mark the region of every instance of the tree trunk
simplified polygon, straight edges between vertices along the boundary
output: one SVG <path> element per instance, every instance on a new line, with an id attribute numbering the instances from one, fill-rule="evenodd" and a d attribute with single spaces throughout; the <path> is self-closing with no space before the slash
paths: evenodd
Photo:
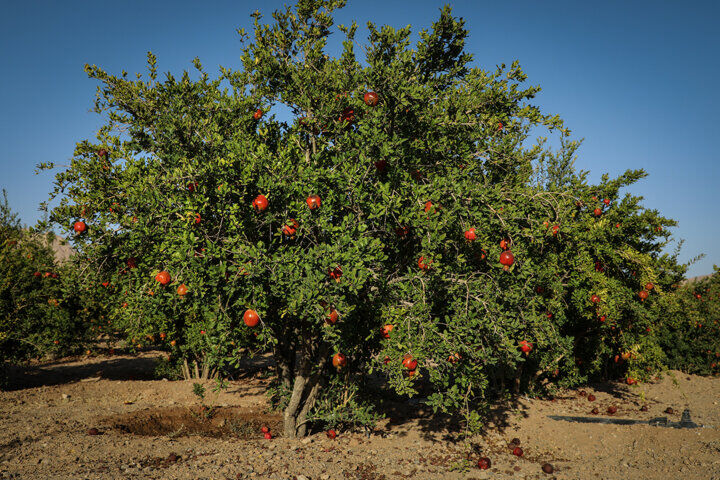
<path id="1" fill-rule="evenodd" d="M 314 404 L 321 387 L 322 382 L 323 370 L 327 362 L 328 346 L 324 344 L 315 352 L 309 351 L 302 351 L 298 368 L 294 373 L 294 378 L 291 398 L 284 412 L 284 437 L 293 438 L 305 436 L 307 432 L 307 415 Z"/>

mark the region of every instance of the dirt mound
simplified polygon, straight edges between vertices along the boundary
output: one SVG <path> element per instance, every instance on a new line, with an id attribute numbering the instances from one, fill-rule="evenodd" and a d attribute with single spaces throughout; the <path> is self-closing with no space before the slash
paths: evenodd
<path id="1" fill-rule="evenodd" d="M 178 407 L 160 408 L 137 411 L 113 416 L 102 419 L 101 423 L 120 432 L 148 436 L 163 436 L 168 435 L 172 437 L 197 435 L 220 438 L 232 437 L 246 439 L 254 438 L 259 439 L 264 438 L 261 429 L 265 425 L 275 434 L 282 431 L 282 416 L 235 407 L 195 407 Z"/>

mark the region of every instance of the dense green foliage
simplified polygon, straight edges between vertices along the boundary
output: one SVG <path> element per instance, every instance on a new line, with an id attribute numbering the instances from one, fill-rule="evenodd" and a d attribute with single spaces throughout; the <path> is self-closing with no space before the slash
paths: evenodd
<path id="1" fill-rule="evenodd" d="M 720 297 L 720 271 L 716 266 L 713 274 L 698 281 L 687 282 L 679 287 L 671 305 L 666 309 L 659 313 L 661 327 L 659 333 L 660 346 L 667 356 L 665 364 L 670 368 L 690 373 L 706 375 L 711 374 L 720 374 Z"/>
<path id="2" fill-rule="evenodd" d="M 160 341 L 183 367 L 185 376 L 208 377 L 237 363 L 240 351 L 273 351 L 277 366 L 275 397 L 285 412 L 285 435 L 305 435 L 309 421 L 341 425 L 372 423 L 375 415 L 366 386 L 368 374 L 378 373 L 400 394 L 424 394 L 437 410 L 463 413 L 467 427 L 478 427 L 481 410 L 491 396 L 509 391 L 540 392 L 598 377 L 642 379 L 659 368 L 665 359 L 658 336 L 663 311 L 675 301 L 669 290 L 685 273 L 674 256 L 662 255 L 673 221 L 641 206 L 641 199 L 623 191 L 646 174 L 635 170 L 593 186 L 572 166 L 578 146 L 559 117 L 542 113 L 532 102 L 540 88 L 525 85 L 526 77 L 517 63 L 487 71 L 474 66 L 463 45 L 468 33 L 447 7 L 413 46 L 410 30 L 368 25 L 370 34 L 361 59 L 355 54 L 355 24 L 337 27 L 346 37 L 338 58 L 326 54 L 333 10 L 345 3 L 338 0 L 300 0 L 296 7 L 274 13 L 269 25 L 256 13 L 254 38 L 240 32 L 244 44 L 241 70 L 223 69 L 214 81 L 195 59 L 196 73 L 158 80 L 156 58 L 150 53 L 148 80 L 112 75 L 93 65 L 85 70 L 100 83 L 95 109 L 109 119 L 95 139 L 78 143 L 70 168 L 57 173 L 51 221 L 66 228 L 78 253 L 73 260 L 84 289 L 105 284 L 110 318 L 133 345 Z M 259 325 L 250 327 L 242 319 L 248 308 L 259 313 Z M 284 121 L 271 114 L 280 105 L 293 116 Z M 85 222 L 87 231 L 72 233 L 76 221 Z M 515 261 L 499 262 L 510 251 Z"/>
<path id="3" fill-rule="evenodd" d="M 52 234 L 22 228 L 16 214 L 12 213 L 4 192 L 0 206 L 0 364 L 7 362 L 19 362 L 35 357 L 40 357 L 50 354 L 58 355 L 76 352 L 85 342 L 86 320 L 95 313 L 88 311 L 74 289 L 73 269 L 68 270 L 57 264 L 50 246 L 53 240 Z"/>

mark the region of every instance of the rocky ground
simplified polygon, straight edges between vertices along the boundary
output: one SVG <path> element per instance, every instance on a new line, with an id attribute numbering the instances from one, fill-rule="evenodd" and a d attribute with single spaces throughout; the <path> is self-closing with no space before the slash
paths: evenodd
<path id="1" fill-rule="evenodd" d="M 262 369 L 230 384 L 230 388 L 216 395 L 208 382 L 205 404 L 211 409 L 202 410 L 190 382 L 150 380 L 156 352 L 148 352 L 141 355 L 71 359 L 13 372 L 13 389 L 0 393 L 0 479 L 246 479 L 441 479 L 664 479 L 720 479 L 720 378 L 706 378 L 671 372 L 655 383 L 631 387 L 619 384 L 591 385 L 577 391 L 568 391 L 551 401 L 520 398 L 511 405 L 498 405 L 497 423 L 470 443 L 456 441 L 454 427 L 414 404 L 393 412 L 372 435 L 340 432 L 334 440 L 319 432 L 299 442 L 282 438 L 264 439 L 258 429 L 262 424 L 277 430 L 280 418 L 268 410 L 263 392 L 267 381 Z M 676 429 L 645 425 L 580 424 L 550 419 L 549 415 L 589 415 L 596 406 L 600 417 L 647 419 L 662 416 L 677 422 L 683 409 L 690 408 L 694 422 L 712 425 L 716 428 Z M 525 455 L 516 458 L 507 445 L 516 437 Z M 488 470 L 479 470 L 475 464 L 480 456 L 490 457 L 492 465 Z M 547 462 L 554 466 L 554 474 L 545 474 L 540 466 Z M 618 411 L 610 416 L 606 411 L 613 405 Z M 87 434 L 94 427 L 99 435 Z M 664 413 L 669 406 L 674 413 Z"/>

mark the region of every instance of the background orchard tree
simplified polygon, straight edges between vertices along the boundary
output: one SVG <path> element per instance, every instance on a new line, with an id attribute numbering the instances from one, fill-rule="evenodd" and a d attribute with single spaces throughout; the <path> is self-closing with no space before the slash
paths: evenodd
<path id="1" fill-rule="evenodd" d="M 209 377 L 238 358 L 238 347 L 272 348 L 277 367 L 276 400 L 284 407 L 285 436 L 304 436 L 311 422 L 372 422 L 372 409 L 362 401 L 362 385 L 369 373 L 380 370 L 399 394 L 432 390 L 428 402 L 440 411 L 462 411 L 470 428 L 479 426 L 479 411 L 492 393 L 576 382 L 589 375 L 609 374 L 609 354 L 641 346 L 651 352 L 654 338 L 638 336 L 650 321 L 647 308 L 680 273 L 673 258 L 659 256 L 670 221 L 640 207 L 638 198 L 618 193 L 645 174 L 635 171 L 593 187 L 571 166 L 577 146 L 559 117 L 543 114 L 531 101 L 540 88 L 524 86 L 526 77 L 517 63 L 487 71 L 471 66 L 472 56 L 463 49 L 468 32 L 447 6 L 414 46 L 410 41 L 411 30 L 370 25 L 362 59 L 355 54 L 357 24 L 336 27 L 345 37 L 337 59 L 326 52 L 333 25 L 332 12 L 345 1 L 302 0 L 294 7 L 275 12 L 269 25 L 254 13 L 254 37 L 239 31 L 244 44 L 240 71 L 222 68 L 218 80 L 211 80 L 197 59 L 194 81 L 189 73 L 159 81 L 155 58 L 149 54 L 149 80 L 113 76 L 92 65 L 85 70 L 100 83 L 95 111 L 109 115 L 96 140 L 79 143 L 70 166 L 57 175 L 51 219 L 71 231 L 78 254 L 75 260 L 88 285 L 110 284 L 114 322 L 134 344 L 162 341 L 183 365 L 185 376 Z M 536 132 L 543 129 L 559 138 L 559 148 L 552 150 Z M 294 119 L 281 122 L 271 113 L 282 104 Z M 637 299 L 644 281 L 656 284 L 646 299 Z M 603 314 L 619 323 L 597 323 Z"/>

